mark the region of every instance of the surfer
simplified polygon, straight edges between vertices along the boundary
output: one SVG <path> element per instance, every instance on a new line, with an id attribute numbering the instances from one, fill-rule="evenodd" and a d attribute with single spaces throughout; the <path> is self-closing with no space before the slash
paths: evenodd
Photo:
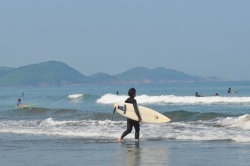
<path id="1" fill-rule="evenodd" d="M 118 91 L 117 90 L 116 94 L 119 95 Z"/>
<path id="2" fill-rule="evenodd" d="M 202 95 L 198 94 L 198 92 L 196 92 L 195 95 L 195 97 L 204 97 Z"/>
<path id="3" fill-rule="evenodd" d="M 214 96 L 220 96 L 217 92 Z"/>
<path id="4" fill-rule="evenodd" d="M 128 95 L 130 96 L 125 102 L 125 103 L 129 103 L 133 104 L 135 112 L 138 118 L 138 121 L 137 121 L 130 119 L 127 118 L 127 130 L 123 132 L 123 133 L 120 138 L 117 139 L 120 141 L 122 141 L 125 136 L 131 132 L 133 127 L 135 128 L 135 139 L 138 139 L 139 141 L 139 136 L 140 126 L 139 121 L 140 123 L 142 119 L 141 119 L 137 105 L 137 101 L 134 99 L 136 95 L 136 91 L 135 88 L 131 88 L 130 90 L 129 88 Z"/>
<path id="5" fill-rule="evenodd" d="M 21 101 L 21 100 L 22 99 L 18 98 L 17 106 L 22 106 Z"/>
<path id="6" fill-rule="evenodd" d="M 231 88 L 229 86 L 228 93 L 232 93 Z"/>

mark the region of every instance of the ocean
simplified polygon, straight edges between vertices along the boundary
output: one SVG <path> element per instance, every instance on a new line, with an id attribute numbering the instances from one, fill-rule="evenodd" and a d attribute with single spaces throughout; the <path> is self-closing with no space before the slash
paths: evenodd
<path id="1" fill-rule="evenodd" d="M 249 165 L 250 161 L 250 82 L 222 82 L 218 83 L 185 83 L 130 85 L 102 85 L 80 86 L 48 87 L 10 88 L 0 88 L 0 165 L 7 165 L 90 165 Z M 134 130 L 120 142 L 116 141 L 126 128 L 126 119 L 117 113 L 113 114 L 113 104 L 128 99 L 127 90 L 132 87 L 136 88 L 137 92 L 136 100 L 138 104 L 155 110 L 170 118 L 171 122 L 163 124 L 153 124 L 141 123 L 140 142 L 134 142 Z M 35 104 L 35 107 L 21 108 L 15 107 L 18 98 L 22 98 L 22 104 Z M 233 90 L 240 90 L 236 93 L 227 93 L 229 87 Z M 195 91 L 204 96 L 205 97 L 195 97 Z M 216 92 L 221 96 L 213 96 Z M 119 94 L 115 95 L 118 90 Z"/>

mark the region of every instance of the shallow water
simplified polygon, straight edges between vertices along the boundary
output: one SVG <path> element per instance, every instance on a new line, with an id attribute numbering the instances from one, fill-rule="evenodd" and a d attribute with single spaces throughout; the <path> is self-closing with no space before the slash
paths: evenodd
<path id="1" fill-rule="evenodd" d="M 121 142 L 116 142 L 115 140 L 112 142 L 105 142 L 105 140 L 99 142 L 95 142 L 92 140 L 87 140 L 72 138 L 67 138 L 63 137 L 55 139 L 51 137 L 42 137 L 18 135 L 13 136 L 6 134 L 4 136 L 0 134 L 1 140 L 0 151 L 1 165 L 18 165 L 22 166 L 27 165 L 73 165 L 127 165 L 131 166 L 138 165 L 191 165 L 221 165 L 249 165 L 250 160 L 249 156 L 250 150 L 250 144 L 241 143 L 237 143 L 230 141 L 184 141 L 168 140 L 164 141 L 160 140 L 136 142 L 125 141 Z"/>
<path id="2" fill-rule="evenodd" d="M 199 83 L 150 85 L 117 85 L 70 87 L 16 88 L 0 88 L 0 156 L 2 165 L 73 165 L 79 164 L 88 165 L 131 165 L 202 165 L 246 165 L 250 162 L 248 158 L 250 142 L 250 82 L 228 82 L 226 83 Z M 136 99 L 139 104 L 156 110 L 169 117 L 173 121 L 165 124 L 151 124 L 141 123 L 140 143 L 131 142 L 134 138 L 134 132 L 125 137 L 124 142 L 118 144 L 117 139 L 126 128 L 126 119 L 115 112 L 112 121 L 113 103 L 124 101 L 127 97 L 127 89 L 134 87 L 138 90 Z M 23 104 L 35 104 L 35 107 L 19 109 L 14 107 L 18 97 L 21 98 Z M 239 93 L 231 94 L 227 93 L 228 86 L 233 89 L 240 89 Z M 193 97 L 196 91 L 207 96 L 203 97 Z M 216 93 L 220 93 L 219 97 L 211 96 Z M 119 95 L 115 94 L 118 89 Z"/>

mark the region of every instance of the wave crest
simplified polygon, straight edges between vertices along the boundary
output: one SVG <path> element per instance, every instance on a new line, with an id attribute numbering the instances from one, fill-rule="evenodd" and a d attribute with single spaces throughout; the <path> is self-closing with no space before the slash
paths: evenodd
<path id="1" fill-rule="evenodd" d="M 138 95 L 140 96 L 136 96 L 137 103 L 140 104 L 194 104 L 192 105 L 201 104 L 224 104 L 235 103 L 250 104 L 250 97 L 232 97 L 212 96 L 205 97 L 185 96 L 165 95 L 156 96 L 142 95 Z M 105 104 L 112 104 L 120 102 L 123 102 L 129 97 L 124 95 L 104 94 L 101 98 L 96 101 L 96 103 Z"/>
<path id="2" fill-rule="evenodd" d="M 69 97 L 67 98 L 74 99 L 83 97 L 83 94 L 71 94 L 67 96 Z"/>

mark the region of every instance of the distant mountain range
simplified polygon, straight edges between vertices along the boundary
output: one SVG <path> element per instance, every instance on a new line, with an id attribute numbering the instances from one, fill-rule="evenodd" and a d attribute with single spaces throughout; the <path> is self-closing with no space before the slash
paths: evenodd
<path id="1" fill-rule="evenodd" d="M 183 73 L 172 69 L 168 69 L 160 67 L 153 69 L 148 69 L 144 67 L 137 67 L 119 74 L 113 76 L 105 73 L 97 73 L 93 75 L 89 76 L 84 76 L 83 74 L 64 63 L 56 61 L 50 61 L 41 63 L 29 65 L 17 68 L 4 67 L 0 67 L 0 87 L 36 86 L 51 86 L 80 85 L 103 84 L 134 84 L 167 83 L 190 82 L 214 82 L 229 81 L 225 78 L 213 77 L 208 77 L 196 76 Z"/>

